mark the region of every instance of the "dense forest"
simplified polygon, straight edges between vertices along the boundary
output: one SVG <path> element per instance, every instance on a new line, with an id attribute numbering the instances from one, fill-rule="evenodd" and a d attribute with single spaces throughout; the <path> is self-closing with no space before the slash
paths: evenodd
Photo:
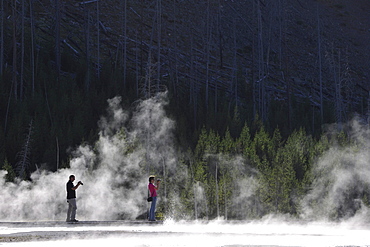
<path id="1" fill-rule="evenodd" d="M 334 147 L 361 151 L 366 143 L 354 138 L 346 124 L 355 118 L 360 125 L 367 123 L 370 110 L 369 86 L 370 22 L 367 16 L 370 5 L 368 1 L 317 1 L 281 0 L 275 1 L 253 0 L 205 0 L 199 1 L 163 0 L 121 1 L 0 0 L 0 163 L 7 172 L 7 181 L 17 178 L 28 180 L 35 170 L 55 171 L 69 166 L 74 150 L 83 143 L 93 145 L 99 138 L 99 120 L 108 107 L 107 100 L 121 95 L 121 106 L 130 113 L 137 111 L 138 102 L 142 102 L 165 92 L 169 102 L 165 107 L 167 115 L 176 122 L 174 142 L 179 162 L 189 174 L 178 191 L 184 200 L 182 208 L 177 210 L 199 217 L 213 217 L 222 216 L 227 218 L 254 217 L 273 212 L 302 215 L 302 201 L 320 208 L 318 199 L 306 199 L 319 174 L 326 172 L 313 169 L 313 164 Z M 359 208 L 351 199 L 358 199 L 367 205 L 368 191 L 366 183 L 361 180 L 362 188 L 352 188 L 341 200 L 350 202 L 338 207 L 333 205 L 327 214 L 334 218 L 348 216 Z M 239 195 L 241 186 L 251 187 L 250 194 Z M 246 207 L 238 216 L 232 208 Z M 164 213 L 171 209 L 168 203 L 161 206 Z M 334 123 L 336 131 L 328 133 L 328 126 Z M 199 191 L 203 196 L 198 201 L 196 195 Z M 340 159 L 331 163 L 341 164 Z"/>

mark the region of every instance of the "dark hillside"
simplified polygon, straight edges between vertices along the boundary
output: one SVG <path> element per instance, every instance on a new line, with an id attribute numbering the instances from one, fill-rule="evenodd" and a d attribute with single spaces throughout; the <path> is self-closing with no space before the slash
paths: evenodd
<path id="1" fill-rule="evenodd" d="M 368 117 L 370 66 L 370 20 L 368 16 L 370 5 L 369 0 L 305 0 L 286 0 L 272 1 L 254 0 L 184 1 L 180 0 L 102 1 L 67 1 L 57 0 L 7 1 L 1 0 L 0 71 L 1 76 L 0 97 L 1 131 L 0 161 L 8 159 L 11 164 L 16 164 L 16 153 L 21 149 L 28 126 L 32 121 L 34 130 L 32 163 L 46 163 L 54 169 L 67 162 L 68 156 L 67 149 L 84 141 L 89 142 L 96 138 L 97 128 L 96 123 L 106 107 L 106 99 L 122 94 L 125 107 L 129 108 L 135 100 L 152 96 L 156 91 L 168 89 L 170 97 L 169 113 L 177 120 L 179 141 L 192 146 L 202 125 L 223 133 L 228 127 L 234 136 L 239 133 L 244 122 L 251 123 L 258 115 L 271 133 L 278 126 L 285 138 L 294 130 L 303 127 L 311 134 L 320 135 L 323 123 L 346 122 L 356 113 L 364 119 Z"/>

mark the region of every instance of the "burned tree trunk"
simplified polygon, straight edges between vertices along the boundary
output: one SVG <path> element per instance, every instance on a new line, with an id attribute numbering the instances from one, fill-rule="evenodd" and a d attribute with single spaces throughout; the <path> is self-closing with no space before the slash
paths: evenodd
<path id="1" fill-rule="evenodd" d="M 32 81 L 31 79 L 32 87 L 32 95 L 34 95 L 35 89 L 35 28 L 34 11 L 33 6 L 34 0 L 30 0 L 30 19 L 31 37 L 31 71 Z"/>
<path id="2" fill-rule="evenodd" d="M 0 3 L 0 77 L 3 73 L 4 55 L 4 0 L 1 0 Z"/>
<path id="3" fill-rule="evenodd" d="M 55 64 L 56 68 L 57 80 L 59 80 L 60 73 L 61 67 L 61 60 L 60 41 L 60 28 L 61 24 L 60 11 L 60 0 L 55 0 L 55 43 Z"/>
<path id="4" fill-rule="evenodd" d="M 12 66 L 13 64 L 12 73 L 12 82 L 14 93 L 15 99 L 19 98 L 18 97 L 18 91 L 17 72 L 17 13 L 17 0 L 14 0 L 13 3 L 12 9 L 13 25 L 12 39 L 13 51 L 13 61 Z"/>

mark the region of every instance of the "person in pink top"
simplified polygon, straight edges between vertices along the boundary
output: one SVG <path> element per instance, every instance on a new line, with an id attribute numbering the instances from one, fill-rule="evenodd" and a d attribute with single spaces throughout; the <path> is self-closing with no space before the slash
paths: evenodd
<path id="1" fill-rule="evenodd" d="M 148 190 L 149 188 L 150 197 L 152 197 L 151 207 L 149 213 L 149 221 L 155 221 L 155 210 L 157 198 L 157 191 L 159 188 L 160 183 L 160 179 L 157 180 L 157 184 L 155 186 L 154 184 L 155 178 L 154 176 L 150 176 L 149 179 Z"/>

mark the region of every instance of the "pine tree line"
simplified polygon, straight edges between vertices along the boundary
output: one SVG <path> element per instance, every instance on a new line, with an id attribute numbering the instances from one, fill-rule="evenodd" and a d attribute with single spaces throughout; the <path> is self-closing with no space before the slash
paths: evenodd
<path id="1" fill-rule="evenodd" d="M 345 131 L 322 135 L 318 140 L 307 134 L 303 128 L 295 131 L 286 139 L 282 138 L 278 127 L 271 136 L 263 126 L 257 124 L 258 128 L 251 128 L 246 124 L 236 138 L 232 138 L 228 129 L 222 136 L 212 129 L 203 128 L 195 148 L 184 155 L 179 169 L 186 169 L 188 174 L 183 180 L 171 182 L 176 184 L 177 191 L 172 194 L 179 195 L 179 202 L 173 203 L 175 196 L 167 198 L 162 205 L 162 212 L 172 217 L 182 219 L 186 216 L 190 219 L 248 219 L 259 218 L 269 214 L 286 215 L 300 217 L 306 214 L 307 207 L 315 211 L 310 217 L 324 217 L 335 220 L 342 217 L 352 216 L 363 207 L 369 207 L 368 199 L 370 194 L 369 185 L 366 179 L 353 179 L 353 187 L 346 185 L 349 181 L 330 179 L 330 177 L 342 174 L 338 170 L 345 170 L 347 166 L 352 167 L 353 171 L 349 176 L 356 177 L 358 172 L 364 172 L 356 169 L 356 159 L 350 161 L 346 158 L 337 158 L 327 150 L 334 148 L 345 154 L 337 154 L 344 157 L 349 152 L 351 156 L 361 155 L 366 151 L 366 142 L 361 144 L 355 139 L 351 139 Z M 337 183 L 343 184 L 343 192 L 338 187 L 337 197 L 339 202 L 331 205 L 328 198 L 333 192 L 329 189 Z M 318 170 L 317 162 L 323 154 L 330 156 L 333 160 L 324 164 L 325 170 Z M 307 195 L 316 189 L 323 190 L 322 196 L 312 198 Z M 317 180 L 327 180 L 323 188 L 318 188 Z"/>

